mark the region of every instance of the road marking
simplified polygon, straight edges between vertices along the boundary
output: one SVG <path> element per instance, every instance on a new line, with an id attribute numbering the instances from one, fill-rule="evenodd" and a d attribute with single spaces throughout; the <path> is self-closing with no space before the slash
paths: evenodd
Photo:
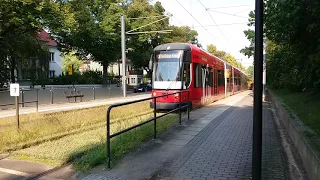
<path id="1" fill-rule="evenodd" d="M 0 171 L 6 173 L 15 175 L 20 176 L 28 177 L 32 175 L 24 172 L 8 169 L 2 168 L 0 166 Z"/>

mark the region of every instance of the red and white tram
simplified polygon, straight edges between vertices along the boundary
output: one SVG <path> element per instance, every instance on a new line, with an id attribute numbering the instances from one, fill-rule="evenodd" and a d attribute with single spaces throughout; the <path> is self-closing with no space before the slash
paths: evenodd
<path id="1" fill-rule="evenodd" d="M 193 107 L 199 107 L 201 106 L 234 94 L 240 91 L 247 89 L 247 75 L 240 70 L 230 65 L 224 61 L 191 44 L 179 43 L 170 43 L 157 46 L 154 50 L 150 64 L 153 70 L 152 83 L 152 96 L 158 96 L 168 94 L 182 90 L 189 90 L 190 94 L 190 100 L 188 100 L 188 92 L 183 92 L 181 98 L 182 106 L 191 103 Z M 156 105 L 157 109 L 174 109 L 179 107 L 180 98 L 178 94 L 157 98 Z M 151 102 L 149 106 L 153 107 L 153 102 Z"/>

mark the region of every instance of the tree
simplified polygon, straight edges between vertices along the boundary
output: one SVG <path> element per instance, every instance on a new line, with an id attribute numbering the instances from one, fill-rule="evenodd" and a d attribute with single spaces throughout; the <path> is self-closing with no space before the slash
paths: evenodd
<path id="1" fill-rule="evenodd" d="M 225 60 L 225 57 L 227 53 L 226 52 L 217 50 L 216 46 L 212 44 L 211 44 L 207 46 L 207 51 L 212 54 L 220 58 L 221 59 Z"/>
<path id="2" fill-rule="evenodd" d="M 211 44 L 207 46 L 207 51 L 217 57 L 227 62 L 232 65 L 232 66 L 237 67 L 242 70 L 246 70 L 245 69 L 242 65 L 242 64 L 236 61 L 235 57 L 230 54 L 231 53 L 226 53 L 225 51 L 221 51 L 217 50 L 216 46 L 212 44 Z"/>
<path id="3" fill-rule="evenodd" d="M 138 29 L 133 32 L 149 31 L 158 31 L 167 29 L 169 25 L 168 19 L 164 19 L 165 11 L 160 2 L 156 2 L 154 6 L 150 4 L 147 0 L 135 0 L 128 4 L 127 5 L 126 18 L 138 18 L 140 19 L 131 19 L 127 21 L 127 31 Z M 131 48 L 133 50 L 128 52 L 128 56 L 131 60 L 133 65 L 136 69 L 145 69 L 149 74 L 148 63 L 150 59 L 150 56 L 153 52 L 154 47 L 161 43 L 161 35 L 157 33 L 143 33 L 141 34 L 128 35 L 129 40 L 127 43 L 127 48 Z M 149 17 L 147 18 L 139 18 L 140 17 Z M 161 19 L 164 20 L 157 21 Z M 156 23 L 152 23 L 156 21 Z M 147 26 L 147 24 L 151 24 Z M 143 26 L 143 28 L 139 28 Z"/>
<path id="4" fill-rule="evenodd" d="M 320 4 L 318 1 L 296 0 L 289 1 L 271 0 L 266 2 L 265 15 L 265 32 L 268 39 L 267 44 L 267 64 L 268 82 L 271 87 L 276 88 L 288 88 L 297 91 L 320 89 L 320 64 L 319 41 L 320 37 L 319 33 L 320 27 L 320 18 L 318 15 L 320 12 Z"/>
<path id="5" fill-rule="evenodd" d="M 13 1 L 9 0 L 3 0 L 0 4 L 0 56 L 2 65 L 6 67 L 2 73 L 4 78 L 0 78 L 3 81 L 7 81 L 10 76 L 11 82 L 15 82 L 16 77 L 14 71 L 17 70 L 18 65 L 21 67 L 26 67 L 21 63 L 31 64 L 37 67 L 37 63 L 33 62 L 36 58 L 39 68 L 37 69 L 46 69 L 49 60 L 46 56 L 46 50 L 37 39 L 37 33 L 44 28 L 49 26 L 53 23 L 52 17 L 61 18 L 62 15 L 58 9 L 60 3 L 52 1 L 40 1 L 18 0 Z M 38 77 L 46 77 L 45 72 L 37 72 Z M 30 60 L 32 56 L 34 60 Z M 44 68 L 40 65 L 46 66 Z"/>
<path id="6" fill-rule="evenodd" d="M 72 15 L 69 21 L 74 26 L 67 29 L 61 30 L 61 27 L 56 27 L 52 29 L 58 41 L 61 50 L 65 52 L 69 52 L 73 50 L 76 50 L 79 57 L 83 58 L 89 55 L 96 61 L 101 63 L 103 66 L 104 83 L 107 83 L 107 67 L 118 59 L 120 58 L 120 44 L 121 46 L 120 35 L 121 30 L 120 23 L 120 17 L 124 12 L 120 4 L 118 4 L 116 0 L 108 0 L 110 1 L 98 0 L 94 1 L 88 0 L 74 0 L 72 1 L 65 1 L 63 5 L 65 9 L 69 10 Z"/>
<path id="7" fill-rule="evenodd" d="M 240 52 L 249 58 L 254 55 L 254 51 L 255 35 L 255 31 L 251 29 L 247 29 L 249 30 L 245 30 L 244 33 L 247 39 L 249 40 L 250 44 L 247 48 L 247 46 L 244 48 L 240 50 Z M 250 27 L 254 26 L 255 15 L 254 11 L 251 11 L 249 14 L 249 21 L 248 26 Z"/>
<path id="8" fill-rule="evenodd" d="M 169 34 L 164 35 L 163 40 L 163 42 L 168 43 L 175 42 L 188 43 L 197 45 L 198 47 L 202 47 L 198 40 L 198 32 L 194 30 L 187 26 L 180 26 L 182 27 L 175 26 L 171 26 L 168 28 L 172 30 L 173 31 Z"/>
<path id="9" fill-rule="evenodd" d="M 252 65 L 248 67 L 246 71 L 247 71 L 248 77 L 250 81 L 253 81 L 254 73 L 254 66 Z"/>
<path id="10" fill-rule="evenodd" d="M 71 51 L 73 52 L 66 53 L 62 55 L 63 72 L 66 74 L 67 74 L 69 66 L 73 66 L 74 73 L 75 72 L 79 72 L 79 69 L 83 63 L 75 54 L 77 53 L 75 51 Z"/>
<path id="11" fill-rule="evenodd" d="M 152 6 L 147 0 L 135 0 L 137 1 L 127 2 L 126 7 L 127 11 L 126 16 L 129 18 L 138 18 L 140 19 L 131 19 L 126 22 L 129 30 L 135 29 L 145 25 L 150 24 L 149 26 L 146 26 L 136 31 L 154 31 L 169 30 L 173 30 L 172 32 L 167 34 L 153 33 L 133 35 L 128 35 L 129 39 L 127 43 L 127 47 L 134 50 L 128 52 L 128 56 L 132 61 L 134 67 L 138 69 L 143 68 L 149 73 L 151 73 L 148 68 L 148 64 L 150 57 L 153 52 L 154 47 L 160 44 L 167 43 L 177 42 L 190 43 L 195 44 L 200 47 L 197 39 L 198 33 L 194 30 L 192 30 L 188 27 L 184 27 L 170 26 L 168 19 L 164 19 L 153 24 L 151 23 L 166 17 L 165 10 L 159 1 Z M 147 18 L 139 18 L 140 17 L 149 17 Z"/>

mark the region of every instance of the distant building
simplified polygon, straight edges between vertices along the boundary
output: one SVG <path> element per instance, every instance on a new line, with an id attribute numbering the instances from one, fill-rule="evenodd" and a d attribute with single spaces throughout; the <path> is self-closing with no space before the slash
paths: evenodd
<path id="1" fill-rule="evenodd" d="M 62 60 L 61 53 L 57 48 L 57 44 L 55 40 L 51 37 L 49 33 L 48 33 L 44 30 L 42 30 L 38 35 L 40 41 L 44 43 L 43 44 L 47 46 L 49 51 L 49 56 L 50 60 L 49 65 L 49 75 L 48 73 L 49 78 L 54 77 L 56 77 L 62 75 Z"/>
<path id="2" fill-rule="evenodd" d="M 44 30 L 37 32 L 37 37 L 40 42 L 47 48 L 49 52 L 45 58 L 49 58 L 47 59 L 41 59 L 41 62 L 38 58 L 40 57 L 32 57 L 25 59 L 20 60 L 25 63 L 23 63 L 17 64 L 17 68 L 15 72 L 16 81 L 20 83 L 20 84 L 24 84 L 28 85 L 37 80 L 42 79 L 42 82 L 46 84 L 45 79 L 60 76 L 62 73 L 62 60 L 61 53 L 58 49 L 57 46 L 57 42 L 53 39 L 49 33 Z M 41 64 L 45 62 L 48 62 L 48 64 Z"/>
<path id="3" fill-rule="evenodd" d="M 143 79 L 143 70 L 135 70 L 132 65 L 131 61 L 127 57 L 126 62 L 126 70 L 127 84 L 130 85 L 136 85 L 142 83 Z M 116 62 L 112 64 L 108 67 L 108 73 L 111 74 L 116 75 L 114 76 L 121 79 L 123 74 L 122 63 L 122 59 L 121 59 Z"/>
<path id="4" fill-rule="evenodd" d="M 127 84 L 130 85 L 136 85 L 142 83 L 143 79 L 143 75 L 147 74 L 145 70 L 135 70 L 132 65 L 131 61 L 127 57 L 126 62 L 126 66 Z M 108 66 L 107 71 L 109 76 L 112 75 L 116 78 L 121 80 L 123 72 L 122 65 L 122 59 L 121 59 L 116 62 L 115 62 Z M 85 61 L 78 71 L 83 72 L 91 70 L 94 71 L 99 71 L 103 72 L 103 65 L 100 64 L 102 63 L 96 62 L 95 61 L 88 59 L 90 60 Z"/>
<path id="5" fill-rule="evenodd" d="M 101 63 L 93 61 L 94 60 L 86 60 L 88 61 L 84 61 L 84 62 L 80 68 L 79 70 L 81 73 L 87 71 L 96 71 L 103 72 L 103 65 L 102 67 Z"/>

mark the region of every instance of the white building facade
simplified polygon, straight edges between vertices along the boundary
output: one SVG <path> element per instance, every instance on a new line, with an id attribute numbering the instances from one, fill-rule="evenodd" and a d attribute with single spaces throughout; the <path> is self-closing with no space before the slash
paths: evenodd
<path id="1" fill-rule="evenodd" d="M 126 72 L 127 84 L 131 86 L 134 86 L 142 83 L 143 81 L 143 77 L 144 71 L 140 70 L 134 70 L 130 60 L 128 59 L 126 59 Z M 119 77 L 121 78 L 123 74 L 122 61 L 123 60 L 118 60 L 118 62 L 111 64 L 108 68 L 108 73 L 111 74 L 116 75 L 114 76 Z"/>
<path id="2" fill-rule="evenodd" d="M 49 72 L 49 76 L 50 78 L 55 77 L 62 75 L 62 61 L 61 52 L 56 48 L 58 47 L 53 46 L 49 46 L 50 57 Z"/>
<path id="3" fill-rule="evenodd" d="M 48 73 L 49 78 L 56 77 L 62 75 L 62 60 L 61 53 L 58 49 L 57 46 L 57 42 L 51 37 L 49 33 L 44 30 L 42 30 L 38 35 L 40 41 L 44 43 L 43 44 L 47 46 L 49 51 L 49 56 L 50 60 L 49 65 L 49 75 Z"/>

